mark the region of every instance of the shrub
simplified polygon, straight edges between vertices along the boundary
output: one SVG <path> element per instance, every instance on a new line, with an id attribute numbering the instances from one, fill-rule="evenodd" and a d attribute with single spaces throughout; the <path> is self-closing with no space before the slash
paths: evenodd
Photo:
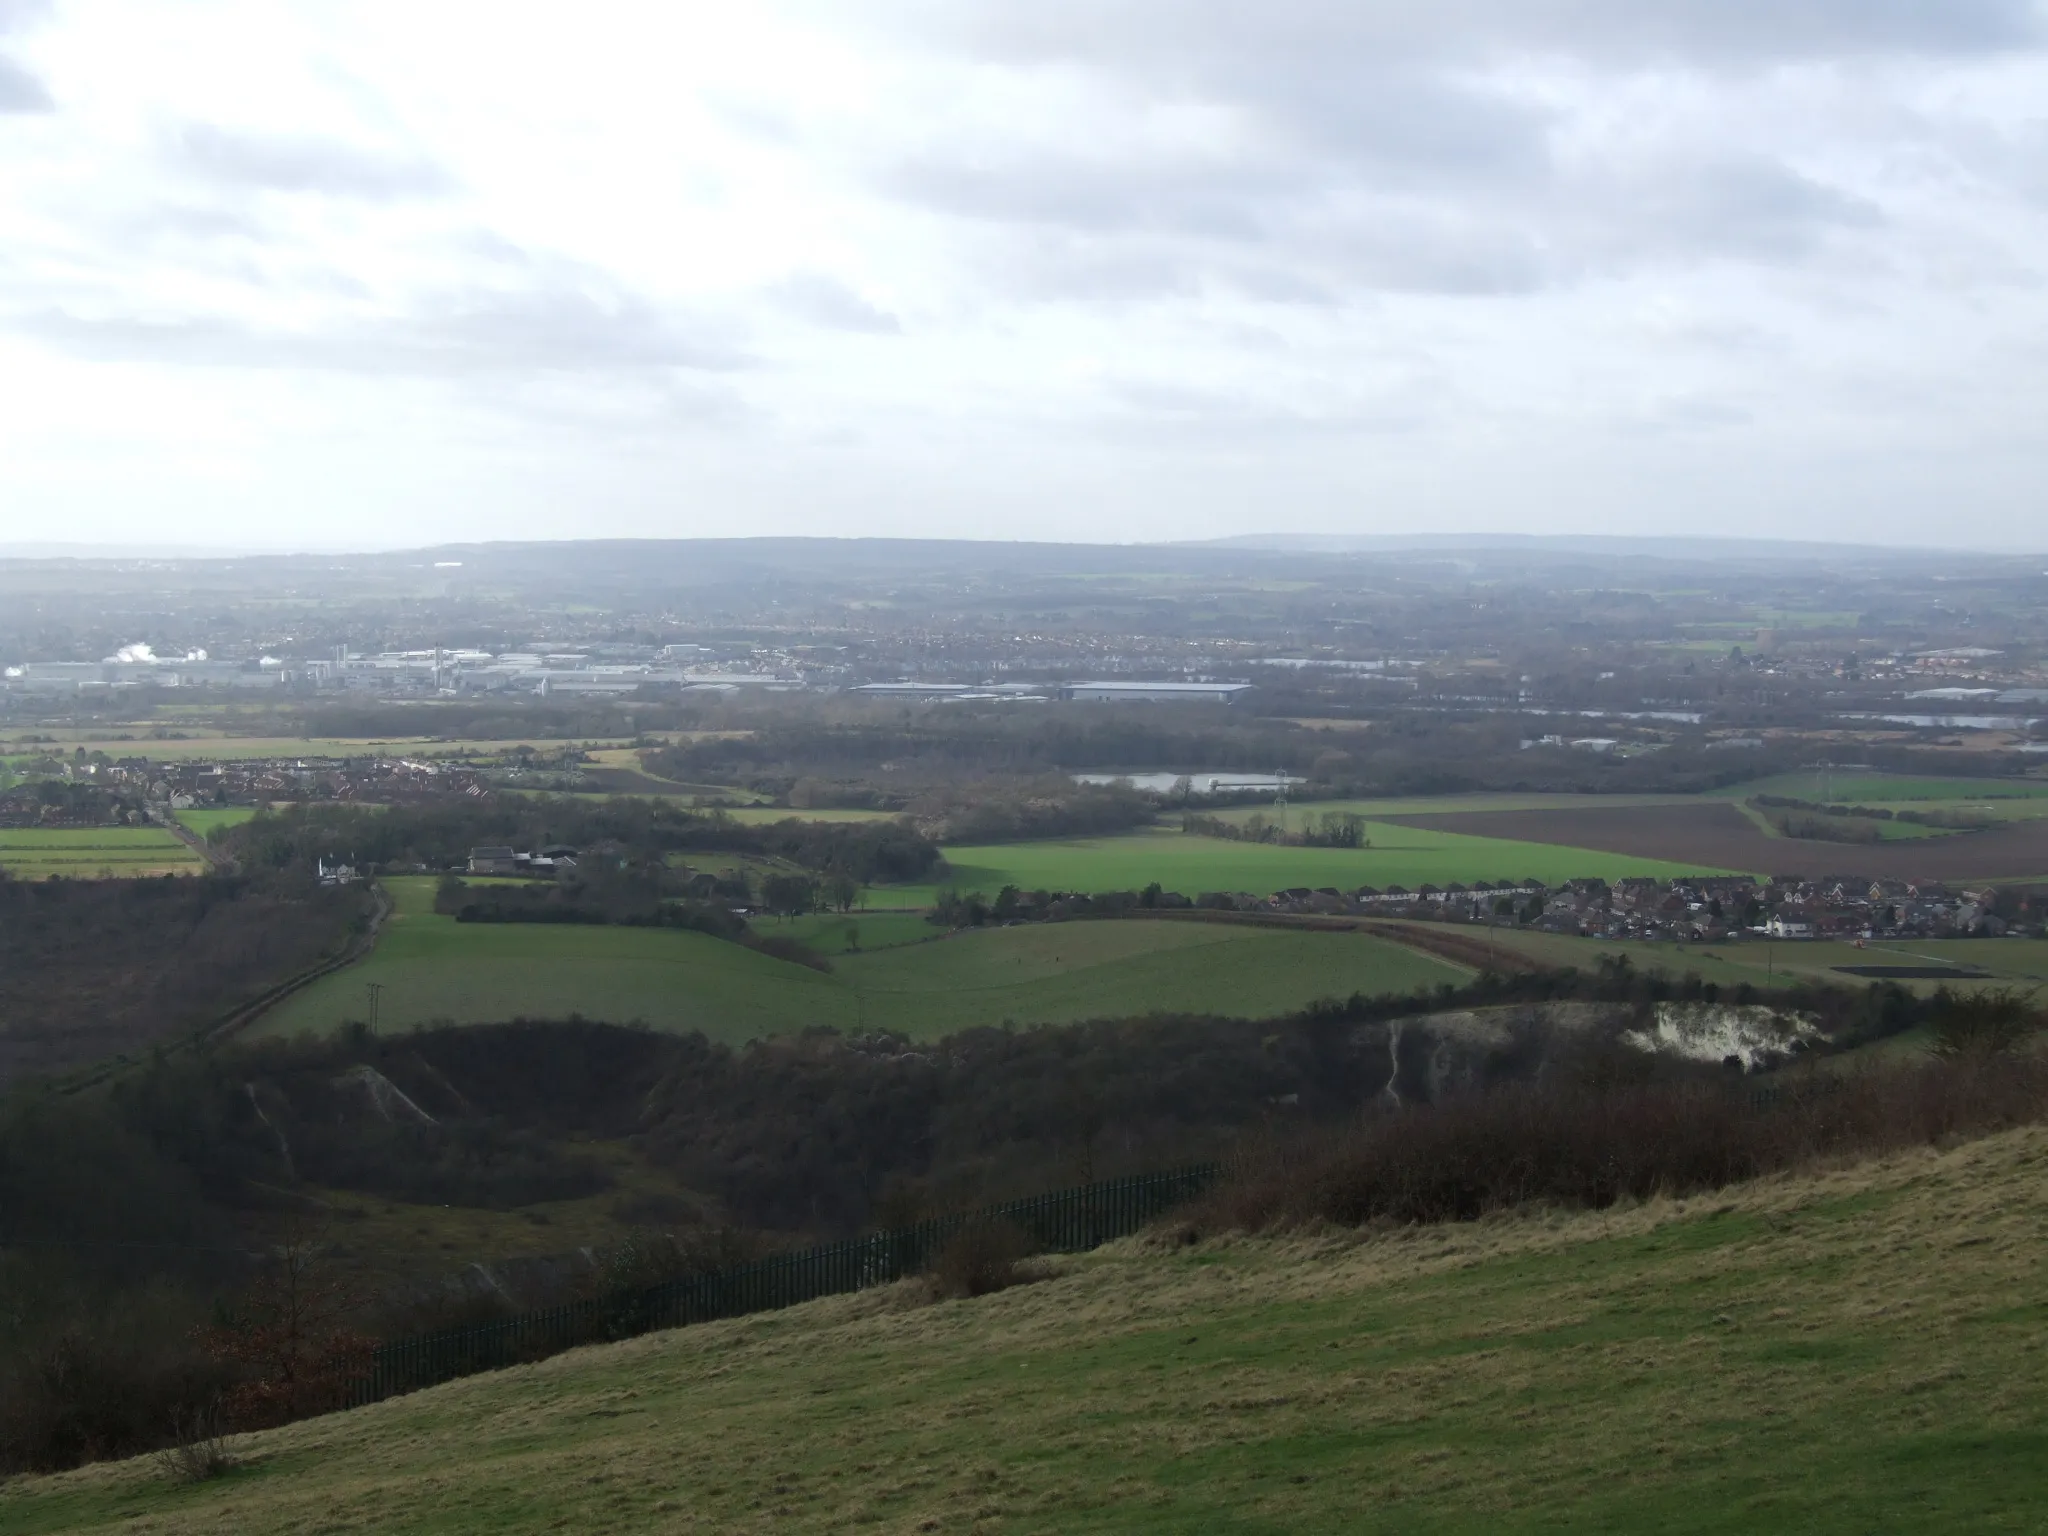
<path id="1" fill-rule="evenodd" d="M 1254 1161 L 1191 1214 L 1193 1229 L 1259 1230 L 1322 1221 L 1351 1225 L 1456 1221 L 1527 1203 L 1598 1209 L 1625 1198 L 1686 1195 L 1833 1156 L 1879 1153 L 2038 1120 L 2048 1113 L 2048 1064 L 2025 1057 L 1977 1057 L 1874 1070 L 1843 1078 L 1814 1077 L 1758 1095 L 1748 1084 L 1697 1083 L 1515 1088 L 1377 1117 L 1345 1132 L 1288 1140 Z"/>
<path id="2" fill-rule="evenodd" d="M 980 1297 L 1043 1277 L 1027 1261 L 1034 1248 L 1027 1234 L 1012 1222 L 997 1220 L 974 1222 L 962 1228 L 941 1249 L 934 1260 L 928 1280 L 935 1299 L 959 1299 Z"/>
<path id="3" fill-rule="evenodd" d="M 236 1464 L 226 1445 L 217 1403 L 198 1408 L 177 1410 L 172 1416 L 172 1441 L 156 1453 L 157 1466 L 173 1482 L 192 1484 L 216 1479 L 231 1471 Z"/>
<path id="4" fill-rule="evenodd" d="M 2009 1053 L 2048 1022 L 2034 1005 L 2034 993 L 2001 988 L 1950 998 L 1935 1020 L 1932 1051 L 1945 1059 L 1994 1056 Z"/>

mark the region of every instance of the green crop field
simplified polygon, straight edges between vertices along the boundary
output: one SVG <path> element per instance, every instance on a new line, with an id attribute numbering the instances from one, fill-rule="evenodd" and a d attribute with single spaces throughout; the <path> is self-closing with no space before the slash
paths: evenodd
<path id="1" fill-rule="evenodd" d="M 1417 886 L 1531 878 L 1554 884 L 1578 877 L 1669 876 L 1717 872 L 1625 855 L 1435 831 L 1383 823 L 1367 823 L 1371 848 L 1352 850 L 1288 847 L 1191 836 L 1164 827 L 1115 837 L 945 849 L 952 874 L 941 884 L 873 889 L 871 905 L 930 906 L 941 885 L 993 894 L 1003 888 L 1096 891 L 1141 889 L 1151 883 L 1192 896 L 1205 891 L 1245 891 L 1260 895 L 1291 887 Z"/>
<path id="2" fill-rule="evenodd" d="M 1683 795 L 1605 795 L 1533 793 L 1477 793 L 1456 795 L 1326 800 L 1294 800 L 1286 810 L 1287 826 L 1298 831 L 1307 819 L 1329 813 L 1349 813 L 1369 818 L 1408 815 L 1440 815 L 1502 811 L 1567 810 L 1696 803 L 1698 797 Z M 1204 813 L 1197 802 L 1190 809 L 1239 825 L 1256 815 L 1275 822 L 1279 814 L 1271 803 L 1235 806 Z M 1177 809 L 1168 818 L 1177 824 L 1180 813 Z"/>
<path id="3" fill-rule="evenodd" d="M 156 827 L 0 829 L 0 868 L 17 879 L 39 879 L 58 874 L 69 878 L 130 877 L 168 873 L 195 873 L 204 867 L 202 860 L 168 832 Z"/>
<path id="4" fill-rule="evenodd" d="M 1119 920 L 1036 925 L 963 933 L 942 941 L 835 959 L 836 974 L 857 991 L 862 1022 L 921 1037 L 934 1037 L 968 1026 L 1045 1023 L 1159 1012 L 1189 1012 L 1267 1018 L 1327 997 L 1402 992 L 1470 979 L 1470 971 L 1382 940 L 1355 933 L 1266 929 L 1193 922 Z"/>
<path id="5" fill-rule="evenodd" d="M 1744 798 L 1761 793 L 1833 803 L 1930 809 L 1929 802 L 1994 803 L 2001 801 L 2048 800 L 2048 779 L 1974 778 L 1943 778 L 1833 772 L 1824 781 L 1813 771 L 1787 773 L 1733 787 L 1709 798 Z"/>
<path id="6" fill-rule="evenodd" d="M 0 1487 L 0 1526 L 16 1536 L 56 1533 L 391 1530 L 505 1536 L 554 1531 L 703 1532 L 1304 1533 L 1800 1533 L 1805 1536 L 2040 1530 L 2048 1526 L 2048 1364 L 2038 1266 L 2048 1222 L 2048 1132 L 2033 1126 L 1979 1142 L 1597 1214 L 1509 1213 L 1471 1224 L 1346 1237 L 1121 1245 L 1052 1263 L 1053 1279 L 978 1300 L 926 1304 L 917 1282 L 588 1349 L 232 1442 L 240 1466 L 218 1481 L 180 1487 L 145 1457 Z"/>
<path id="7" fill-rule="evenodd" d="M 178 822 L 201 837 L 205 838 L 222 829 L 240 825 L 258 815 L 258 808 L 247 806 L 228 806 L 224 807 L 196 807 L 174 813 Z"/>
<path id="8" fill-rule="evenodd" d="M 1638 970 L 1661 969 L 1678 976 L 1690 972 L 1719 985 L 1784 985 L 1790 981 L 1821 981 L 1857 988 L 1879 978 L 1844 973 L 1838 967 L 1952 967 L 1984 971 L 1984 982 L 1919 978 L 1900 979 L 1900 985 L 1925 994 L 1939 987 L 1973 990 L 1982 985 L 2031 987 L 2048 983 L 2048 941 L 2012 939 L 1919 940 L 1872 940 L 1860 949 L 1851 941 L 1767 941 L 1754 938 L 1732 943 L 1694 944 L 1624 942 L 1511 929 L 1415 924 L 1419 931 L 1453 932 L 1547 966 L 1595 970 L 1602 956 L 1625 954 Z"/>
<path id="9" fill-rule="evenodd" d="M 914 944 L 912 926 L 932 930 L 909 915 L 854 916 L 852 922 L 877 925 L 883 943 L 844 953 L 842 917 L 762 926 L 763 933 L 817 934 L 835 966 L 829 975 L 703 935 L 672 931 L 568 925 L 462 924 L 431 912 L 431 879 L 389 880 L 399 907 L 371 956 L 299 992 L 252 1027 L 259 1036 L 325 1031 L 368 1014 L 368 983 L 381 984 L 380 1026 L 396 1030 L 441 1020 L 465 1023 L 580 1016 L 705 1034 L 734 1043 L 820 1024 L 845 1029 L 888 1028 L 925 1038 L 1006 1021 L 1023 1025 L 1162 1011 L 1273 1016 L 1329 996 L 1392 992 L 1466 978 L 1458 967 L 1369 936 L 1153 920 L 1078 923 L 979 930 Z"/>
<path id="10" fill-rule="evenodd" d="M 836 808 L 797 809 L 767 806 L 725 807 L 725 815 L 744 824 L 767 824 L 790 819 L 827 822 L 849 822 L 885 821 L 897 818 L 902 813 L 866 809 Z"/>
<path id="11" fill-rule="evenodd" d="M 874 950 L 934 940 L 944 936 L 921 913 L 901 911 L 853 912 L 846 914 L 816 913 L 788 920 L 757 919 L 758 930 L 765 934 L 791 937 L 832 957 L 844 952 Z"/>

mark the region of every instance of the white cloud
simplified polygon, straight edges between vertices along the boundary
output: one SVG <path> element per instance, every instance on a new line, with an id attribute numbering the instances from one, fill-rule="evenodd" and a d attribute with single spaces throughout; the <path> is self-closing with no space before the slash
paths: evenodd
<path id="1" fill-rule="evenodd" d="M 64 518 L 131 540 L 197 515 L 210 542 L 247 542 L 315 510 L 376 543 L 461 537 L 815 530 L 1138 538 L 1267 529 L 1652 529 L 1923 540 L 1933 517 L 1971 541 L 2036 544 L 2048 327 L 2048 56 L 2033 0 L 1440 0 L 1043 0 L 544 6 L 95 1 L 0 4 L 0 418 L 33 429 L 0 446 L 0 538 Z"/>

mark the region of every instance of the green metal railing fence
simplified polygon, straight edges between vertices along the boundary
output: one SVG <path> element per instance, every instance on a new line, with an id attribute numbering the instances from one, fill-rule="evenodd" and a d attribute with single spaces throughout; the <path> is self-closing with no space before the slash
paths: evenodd
<path id="1" fill-rule="evenodd" d="M 1038 1252 L 1079 1252 L 1137 1232 L 1164 1213 L 1210 1187 L 1221 1168 L 1208 1164 L 1167 1172 L 1123 1178 L 1019 1200 L 969 1213 L 936 1218 L 905 1228 L 794 1252 L 633 1292 L 590 1298 L 485 1324 L 394 1341 L 375 1350 L 368 1373 L 351 1383 L 347 1403 L 356 1406 L 463 1376 L 533 1360 L 579 1345 L 619 1339 L 657 1330 L 769 1310 L 895 1281 L 926 1269 L 947 1241 L 969 1224 L 1006 1221 L 1022 1229 Z"/>

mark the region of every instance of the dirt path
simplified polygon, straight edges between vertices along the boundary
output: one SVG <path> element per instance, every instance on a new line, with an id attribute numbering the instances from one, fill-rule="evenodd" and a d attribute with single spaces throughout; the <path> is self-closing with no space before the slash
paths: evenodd
<path id="1" fill-rule="evenodd" d="M 208 841 L 176 820 L 175 814 L 166 813 L 158 823 L 176 839 L 190 849 L 214 871 L 220 873 L 234 873 L 235 861 L 210 845 Z"/>

